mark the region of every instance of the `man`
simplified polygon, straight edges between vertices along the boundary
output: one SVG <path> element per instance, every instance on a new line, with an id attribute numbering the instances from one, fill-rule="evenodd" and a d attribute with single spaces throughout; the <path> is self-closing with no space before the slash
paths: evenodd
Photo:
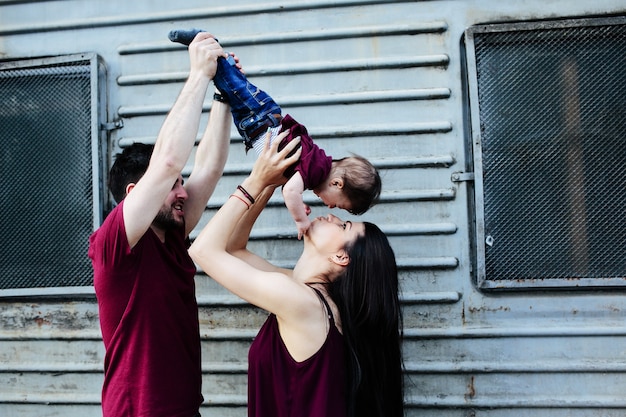
<path id="1" fill-rule="evenodd" d="M 194 145 L 206 92 L 216 71 L 218 57 L 228 57 L 209 33 L 200 33 L 189 46 L 190 72 L 180 94 L 161 128 L 154 146 L 139 144 L 132 145 L 117 157 L 109 175 L 109 187 L 118 204 L 102 225 L 90 238 L 89 256 L 92 260 L 102 335 L 106 350 L 102 402 L 104 417 L 190 417 L 199 416 L 199 407 L 202 402 L 199 324 L 194 282 L 195 266 L 187 253 L 189 232 L 196 226 L 221 175 L 227 158 L 230 132 L 230 109 L 228 104 L 214 101 L 206 130 L 198 146 L 193 171 L 184 185 L 181 173 Z"/>

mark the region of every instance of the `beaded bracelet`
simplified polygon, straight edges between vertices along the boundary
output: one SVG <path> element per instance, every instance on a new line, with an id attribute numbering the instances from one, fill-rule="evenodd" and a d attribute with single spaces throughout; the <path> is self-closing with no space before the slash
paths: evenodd
<path id="1" fill-rule="evenodd" d="M 255 199 L 240 185 L 238 185 L 237 188 L 240 192 L 242 192 L 245 197 L 249 200 L 251 204 L 253 204 L 255 203 Z"/>

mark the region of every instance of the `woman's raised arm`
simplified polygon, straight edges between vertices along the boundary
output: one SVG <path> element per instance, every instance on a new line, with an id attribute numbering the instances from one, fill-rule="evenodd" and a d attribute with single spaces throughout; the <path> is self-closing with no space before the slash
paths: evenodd
<path id="1" fill-rule="evenodd" d="M 252 228 L 258 217 L 275 191 L 276 186 L 268 186 L 263 190 L 259 196 L 255 198 L 255 202 L 244 214 L 231 235 L 226 249 L 229 253 L 256 268 L 263 271 L 276 271 L 291 275 L 291 270 L 280 268 L 272 264 L 263 258 L 248 250 L 247 246 Z"/>
<path id="2" fill-rule="evenodd" d="M 300 150 L 288 157 L 289 153 L 298 145 L 299 141 L 293 140 L 283 150 L 278 151 L 278 141 L 266 145 L 264 150 L 259 156 L 251 173 L 233 193 L 198 236 L 190 248 L 189 253 L 193 260 L 210 276 L 233 293 L 253 304 L 268 309 L 277 302 L 273 299 L 282 291 L 268 291 L 268 287 L 281 288 L 280 282 L 286 277 L 285 273 L 273 274 L 268 271 L 285 272 L 272 267 L 270 270 L 269 263 L 254 255 L 245 249 L 250 231 L 260 212 L 267 202 L 274 188 L 285 181 L 283 173 L 286 168 L 295 162 L 300 155 Z"/>

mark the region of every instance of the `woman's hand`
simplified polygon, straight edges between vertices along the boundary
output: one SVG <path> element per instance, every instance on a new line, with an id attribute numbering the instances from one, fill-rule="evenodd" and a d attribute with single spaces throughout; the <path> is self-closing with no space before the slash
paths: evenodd
<path id="1" fill-rule="evenodd" d="M 282 174 L 288 167 L 299 160 L 302 148 L 298 148 L 291 156 L 287 156 L 299 146 L 300 140 L 299 136 L 290 141 L 282 150 L 278 151 L 279 143 L 290 133 L 287 131 L 280 133 L 271 144 L 269 143 L 270 133 L 266 136 L 264 148 L 254 165 L 248 180 L 256 184 L 260 191 L 268 186 L 276 186 L 284 184 L 288 179 Z"/>

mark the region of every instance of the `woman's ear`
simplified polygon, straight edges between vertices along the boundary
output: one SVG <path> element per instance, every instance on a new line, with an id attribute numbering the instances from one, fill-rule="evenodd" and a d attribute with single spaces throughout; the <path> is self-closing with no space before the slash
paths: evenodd
<path id="1" fill-rule="evenodd" d="M 334 263 L 339 266 L 345 267 L 346 266 L 350 263 L 350 258 L 348 254 L 345 250 L 342 249 L 334 255 L 330 256 L 330 261 Z"/>

